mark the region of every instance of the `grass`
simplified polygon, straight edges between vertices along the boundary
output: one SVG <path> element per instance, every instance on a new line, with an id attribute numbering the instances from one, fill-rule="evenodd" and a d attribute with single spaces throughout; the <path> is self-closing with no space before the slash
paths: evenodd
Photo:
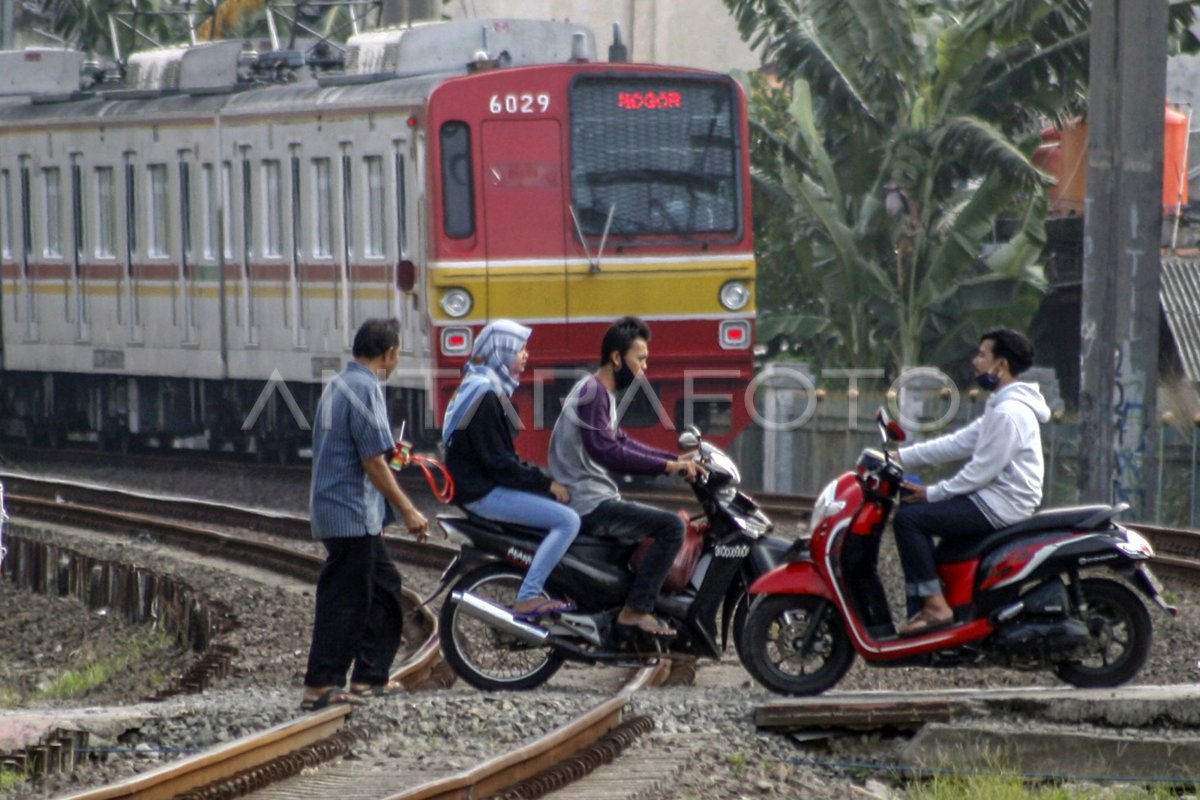
<path id="1" fill-rule="evenodd" d="M 12 708 L 20 706 L 25 700 L 45 698 L 62 700 L 81 697 L 104 685 L 114 677 L 126 672 L 147 671 L 142 662 L 158 653 L 177 647 L 174 639 L 160 631 L 149 629 L 137 633 L 123 642 L 119 652 L 102 651 L 90 646 L 83 647 L 74 653 L 63 670 L 45 679 L 35 687 L 6 686 L 0 687 L 0 708 Z M 146 680 L 161 680 L 161 675 L 155 673 Z"/>
<path id="2" fill-rule="evenodd" d="M 7 796 L 14 791 L 28 780 L 28 775 L 24 770 L 0 768 L 0 796 Z"/>
<path id="3" fill-rule="evenodd" d="M 107 655 L 83 651 L 83 663 L 62 673 L 37 692 L 38 696 L 59 699 L 65 699 L 82 696 L 103 685 L 114 676 L 134 667 L 145 658 L 173 646 L 173 640 L 160 631 L 151 631 L 145 636 L 139 636 L 131 641 L 124 652 Z"/>
<path id="4" fill-rule="evenodd" d="M 1175 786 L 1154 786 L 1149 788 L 1128 784 L 1102 785 L 1090 784 L 1031 784 L 1014 775 L 949 775 L 935 777 L 925 782 L 905 784 L 904 789 L 907 800 L 1021 800 L 1028 798 L 1035 800 L 1177 800 L 1181 796 Z M 1197 787 L 1193 786 L 1190 791 L 1195 792 Z"/>

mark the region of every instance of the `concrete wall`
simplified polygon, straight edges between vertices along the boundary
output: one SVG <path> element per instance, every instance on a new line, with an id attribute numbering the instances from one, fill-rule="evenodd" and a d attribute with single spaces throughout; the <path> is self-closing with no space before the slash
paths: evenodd
<path id="1" fill-rule="evenodd" d="M 442 7 L 442 13 L 453 19 L 508 17 L 564 20 L 588 26 L 594 31 L 599 52 L 604 59 L 612 39 L 612 22 L 619 22 L 631 60 L 696 67 L 725 72 L 735 69 L 755 69 L 760 61 L 739 36 L 734 20 L 721 0 L 535 0 L 453 0 Z"/>

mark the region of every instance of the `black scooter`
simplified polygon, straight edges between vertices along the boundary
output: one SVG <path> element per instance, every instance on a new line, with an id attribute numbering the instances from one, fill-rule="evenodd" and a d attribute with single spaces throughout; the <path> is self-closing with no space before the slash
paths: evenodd
<path id="1" fill-rule="evenodd" d="M 636 546 L 585 535 L 578 536 L 547 582 L 547 591 L 572 603 L 577 610 L 526 621 L 514 618 L 512 609 L 518 587 L 545 531 L 497 523 L 469 514 L 465 518 L 444 516 L 437 520 L 446 533 L 461 544 L 460 554 L 444 573 L 430 600 L 451 588 L 440 614 L 440 641 L 444 657 L 458 675 L 473 686 L 484 690 L 529 689 L 542 685 L 567 661 L 642 666 L 653 663 L 661 654 L 662 641 L 646 636 L 631 644 L 614 636 L 614 623 L 631 585 Z M 654 612 L 679 633 L 669 643 L 672 652 L 718 658 L 732 631 L 736 645 L 746 613 L 747 587 L 778 564 L 791 543 L 769 536 L 773 524 L 750 497 L 739 491 L 740 473 L 732 459 L 690 427 L 679 439 L 681 450 L 696 450 L 699 462 L 709 471 L 692 485 L 704 513 L 689 518 L 687 536 Z M 721 618 L 720 644 L 717 627 L 718 611 Z"/>

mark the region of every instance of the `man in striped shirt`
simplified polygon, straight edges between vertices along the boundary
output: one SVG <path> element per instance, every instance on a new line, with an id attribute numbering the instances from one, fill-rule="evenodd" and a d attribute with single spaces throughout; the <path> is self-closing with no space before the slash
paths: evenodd
<path id="1" fill-rule="evenodd" d="M 401 689 L 388 683 L 391 665 L 401 643 L 402 619 L 401 577 L 381 538 L 388 504 L 399 511 L 408 530 L 423 541 L 428 537 L 428 521 L 399 487 L 386 461 L 394 447 L 382 385 L 399 363 L 399 322 L 394 319 L 369 319 L 357 330 L 353 345 L 354 360 L 326 386 L 319 401 L 314 425 L 310 509 L 312 533 L 328 551 L 317 583 L 315 616 L 301 708 L 312 711 L 334 703 L 360 704 L 362 696 L 388 693 Z M 349 692 L 342 691 L 347 671 L 352 667 Z"/>

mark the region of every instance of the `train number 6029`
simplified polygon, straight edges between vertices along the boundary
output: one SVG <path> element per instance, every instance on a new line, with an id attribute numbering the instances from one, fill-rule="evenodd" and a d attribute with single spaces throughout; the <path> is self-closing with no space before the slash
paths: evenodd
<path id="1" fill-rule="evenodd" d="M 515 114 L 522 114 L 545 113 L 550 109 L 550 95 L 546 93 L 522 93 L 514 94 L 492 95 L 489 101 L 489 111 L 494 114 L 506 113 Z"/>

